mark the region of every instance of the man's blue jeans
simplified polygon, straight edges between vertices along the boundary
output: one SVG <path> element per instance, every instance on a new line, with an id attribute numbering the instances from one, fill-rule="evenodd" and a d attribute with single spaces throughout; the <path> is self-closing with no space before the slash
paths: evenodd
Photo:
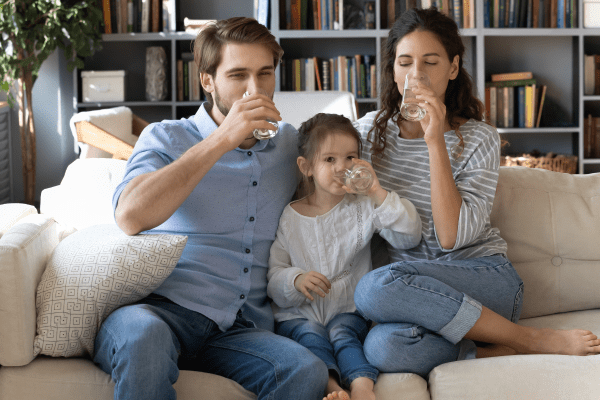
<path id="1" fill-rule="evenodd" d="M 276 326 L 276 333 L 294 340 L 309 349 L 325 363 L 329 370 L 335 371 L 340 379 L 341 386 L 348 388 L 351 382 L 358 377 L 367 377 L 375 382 L 379 372 L 374 366 L 370 365 L 365 357 L 362 344 L 368 332 L 369 322 L 357 313 L 343 313 L 336 316 L 325 326 L 317 322 L 301 318 L 280 322 Z"/>
<path id="2" fill-rule="evenodd" d="M 152 295 L 137 303 L 117 309 L 104 321 L 96 338 L 94 360 L 115 382 L 115 399 L 150 400 L 176 400 L 176 393 L 172 385 L 177 381 L 180 369 L 195 370 L 219 375 L 233 380 L 262 399 L 277 400 L 282 399 L 321 400 L 327 384 L 328 374 L 325 364 L 304 347 L 291 340 L 257 328 L 239 314 L 233 326 L 225 332 L 221 331 L 213 321 L 200 314 L 177 305 L 163 297 Z"/>
<path id="3" fill-rule="evenodd" d="M 397 262 L 374 270 L 363 276 L 355 291 L 355 304 L 361 314 L 378 323 L 369 333 L 364 344 L 366 358 L 382 372 L 411 372 L 426 377 L 431 370 L 440 364 L 461 359 L 474 358 L 476 354 L 475 342 L 462 339 L 480 317 L 482 305 L 513 322 L 518 322 L 522 305 L 523 283 L 508 259 L 501 255 L 466 260 Z"/>

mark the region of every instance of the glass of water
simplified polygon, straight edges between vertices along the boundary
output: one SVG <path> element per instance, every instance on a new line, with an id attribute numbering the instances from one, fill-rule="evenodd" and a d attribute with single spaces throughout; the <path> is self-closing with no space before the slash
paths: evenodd
<path id="1" fill-rule="evenodd" d="M 267 122 L 269 122 L 274 128 L 269 130 L 265 129 L 256 129 L 253 131 L 253 135 L 256 139 L 260 140 L 264 140 L 269 139 L 275 137 L 278 132 L 279 125 L 277 121 L 267 118 Z M 257 93 L 262 94 L 270 98 L 272 98 L 267 92 L 262 89 L 257 89 Z M 245 91 L 243 98 L 251 94 Z"/>
<path id="2" fill-rule="evenodd" d="M 366 167 L 358 165 L 354 165 L 351 169 L 347 169 L 342 171 L 336 175 L 337 180 L 342 184 L 358 194 L 366 194 L 371 187 L 373 183 L 374 179 L 372 174 Z"/>
<path id="3" fill-rule="evenodd" d="M 417 87 L 418 82 L 430 87 L 430 80 L 427 74 L 423 72 L 411 70 L 406 76 L 404 86 L 402 101 L 400 108 L 400 112 L 403 118 L 409 121 L 419 121 L 425 117 L 426 113 L 426 109 L 419 104 L 412 89 Z"/>

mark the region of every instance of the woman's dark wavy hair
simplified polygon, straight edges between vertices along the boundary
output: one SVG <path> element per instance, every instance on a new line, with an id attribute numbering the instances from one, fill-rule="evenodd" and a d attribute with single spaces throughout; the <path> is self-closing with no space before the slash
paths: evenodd
<path id="1" fill-rule="evenodd" d="M 409 9 L 398 18 L 390 30 L 386 41 L 383 47 L 382 62 L 380 73 L 381 78 L 381 97 L 382 107 L 376 116 L 374 126 L 369 133 L 368 139 L 372 146 L 372 160 L 382 159 L 386 144 L 386 126 L 390 119 L 395 122 L 403 119 L 399 112 L 399 104 L 402 97 L 394 80 L 394 67 L 397 44 L 407 35 L 415 31 L 424 31 L 434 33 L 448 54 L 449 61 L 452 62 L 455 56 L 459 55 L 459 71 L 456 79 L 449 81 L 445 96 L 446 114 L 450 125 L 460 140 L 458 158 L 464 149 L 464 140 L 459 131 L 459 125 L 458 117 L 482 121 L 485 108 L 483 104 L 474 94 L 474 85 L 470 76 L 463 66 L 463 58 L 465 50 L 458 28 L 454 20 L 440 12 L 434 7 L 427 9 Z"/>

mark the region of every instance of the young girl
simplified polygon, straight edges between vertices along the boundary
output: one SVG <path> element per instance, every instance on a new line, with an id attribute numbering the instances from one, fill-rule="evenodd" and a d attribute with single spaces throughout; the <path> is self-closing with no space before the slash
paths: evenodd
<path id="1" fill-rule="evenodd" d="M 276 239 L 271 248 L 268 276 L 268 295 L 272 298 L 276 323 L 276 333 L 293 339 L 311 350 L 327 364 L 330 374 L 326 399 L 348 399 L 348 393 L 341 388 L 349 388 L 351 400 L 374 399 L 373 387 L 379 371 L 365 360 L 362 343 L 368 332 L 369 322 L 356 312 L 353 299 L 355 287 L 362 276 L 371 269 L 370 241 L 374 232 L 378 232 L 395 248 L 410 248 L 416 246 L 420 240 L 421 222 L 413 204 L 394 193 L 382 189 L 370 164 L 359 159 L 361 148 L 360 136 L 349 120 L 341 115 L 318 114 L 302 124 L 300 129 L 298 166 L 313 193 L 288 205 L 282 213 Z M 337 177 L 342 171 L 352 168 L 354 163 L 365 167 L 374 175 L 374 181 L 366 195 L 353 194 Z"/>
<path id="2" fill-rule="evenodd" d="M 517 325 L 523 298 L 523 283 L 507 257 L 507 244 L 489 222 L 497 184 L 501 140 L 496 129 L 483 121 L 484 106 L 473 94 L 473 82 L 463 66 L 464 46 L 455 21 L 434 9 L 409 9 L 393 24 L 384 47 L 381 75 L 381 110 L 369 113 L 355 123 L 365 142 L 365 158 L 373 163 L 383 187 L 413 201 L 423 221 L 422 240 L 418 246 L 406 251 L 390 250 L 391 265 L 377 269 L 364 276 L 356 290 L 356 306 L 361 313 L 378 324 L 369 333 L 364 343 L 366 358 L 382 372 L 413 372 L 425 377 L 436 365 L 460 359 L 522 353 L 547 353 L 580 355 L 600 353 L 600 342 L 590 331 L 538 329 Z M 419 103 L 427 110 L 421 121 L 410 121 L 403 118 L 399 110 L 405 77 L 409 71 L 427 72 L 432 83 L 413 90 Z"/>

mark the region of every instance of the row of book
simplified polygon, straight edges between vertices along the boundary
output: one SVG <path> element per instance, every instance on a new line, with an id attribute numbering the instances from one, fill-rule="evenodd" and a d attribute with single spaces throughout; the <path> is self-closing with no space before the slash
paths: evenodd
<path id="1" fill-rule="evenodd" d="M 332 30 L 353 29 L 350 27 L 357 24 L 351 22 L 348 17 L 344 21 L 344 9 L 349 10 L 349 0 L 283 0 L 279 0 L 280 29 L 297 30 L 303 29 L 316 30 Z M 372 3 L 373 19 L 374 21 L 374 2 L 366 2 Z M 364 10 L 363 12 L 362 24 L 364 25 Z M 356 25 L 355 29 L 360 28 Z"/>
<path id="2" fill-rule="evenodd" d="M 584 95 L 600 95 L 600 55 L 584 55 Z"/>
<path id="3" fill-rule="evenodd" d="M 316 57 L 293 59 L 283 59 L 281 67 L 281 88 L 285 91 L 305 91 L 324 90 L 347 91 L 353 93 L 356 98 L 377 98 L 377 86 L 375 55 L 356 55 L 354 56 L 340 56 L 328 59 Z"/>
<path id="4" fill-rule="evenodd" d="M 484 27 L 489 28 L 572 28 L 577 27 L 578 0 L 484 0 Z"/>
<path id="5" fill-rule="evenodd" d="M 523 73 L 503 74 L 492 74 L 492 81 L 486 83 L 485 92 L 486 118 L 493 125 L 500 128 L 530 128 L 539 127 L 547 89 L 547 85 L 538 85 L 530 72 Z"/>
<path id="6" fill-rule="evenodd" d="M 176 76 L 177 78 L 177 101 L 199 101 L 204 100 L 204 97 L 199 77 L 198 68 L 194 60 L 193 53 L 189 52 L 181 53 L 181 58 L 177 60 L 176 64 L 177 68 Z"/>
<path id="7" fill-rule="evenodd" d="M 392 26 L 396 18 L 403 12 L 408 9 L 415 8 L 425 8 L 435 7 L 440 11 L 444 13 L 451 18 L 453 18 L 459 28 L 475 28 L 475 8 L 476 0 L 388 0 L 386 13 L 384 13 L 388 23 L 388 27 Z"/>
<path id="8" fill-rule="evenodd" d="M 586 119 L 584 125 L 584 158 L 600 158 L 600 117 L 594 117 L 590 114 Z"/>
<path id="9" fill-rule="evenodd" d="M 176 23 L 176 0 L 101 0 L 104 20 L 104 33 L 108 34 L 115 33 L 124 33 L 135 32 L 139 33 L 154 32 L 174 32 L 177 30 Z"/>

